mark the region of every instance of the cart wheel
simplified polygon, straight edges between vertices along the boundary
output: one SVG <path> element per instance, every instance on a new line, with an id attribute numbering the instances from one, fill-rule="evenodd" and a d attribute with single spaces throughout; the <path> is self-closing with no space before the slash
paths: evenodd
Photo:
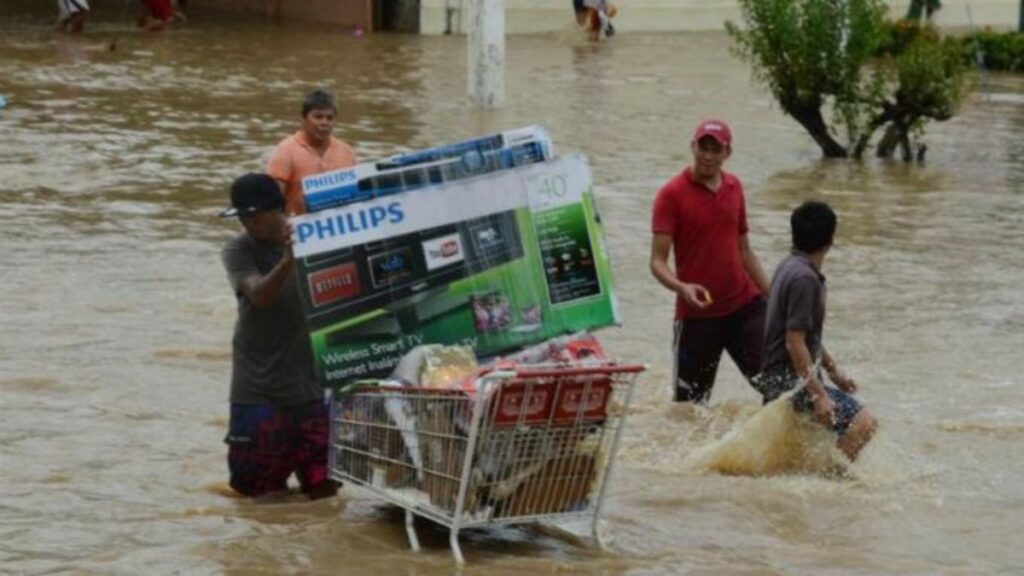
<path id="1" fill-rule="evenodd" d="M 407 510 L 405 512 L 405 526 L 411 549 L 415 552 L 420 552 L 420 547 L 414 525 L 414 516 L 411 511 Z"/>

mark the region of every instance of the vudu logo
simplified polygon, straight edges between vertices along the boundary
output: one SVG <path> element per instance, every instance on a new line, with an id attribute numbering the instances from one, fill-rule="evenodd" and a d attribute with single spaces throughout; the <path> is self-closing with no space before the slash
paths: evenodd
<path id="1" fill-rule="evenodd" d="M 396 224 L 404 220 L 404 213 L 400 202 L 394 202 L 386 206 L 377 206 L 339 213 L 328 216 L 309 222 L 302 222 L 296 226 L 295 232 L 300 244 L 310 240 L 322 240 L 373 229 L 385 224 Z"/>
<path id="2" fill-rule="evenodd" d="M 380 264 L 382 270 L 386 272 L 393 272 L 402 269 L 405 265 L 405 259 L 399 254 L 393 254 Z"/>

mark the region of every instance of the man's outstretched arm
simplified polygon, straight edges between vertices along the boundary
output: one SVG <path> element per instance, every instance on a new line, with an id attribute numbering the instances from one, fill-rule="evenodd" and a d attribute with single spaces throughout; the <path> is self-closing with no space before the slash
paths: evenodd
<path id="1" fill-rule="evenodd" d="M 817 377 L 810 352 L 806 345 L 806 331 L 800 330 L 786 330 L 785 337 L 786 349 L 796 373 L 812 397 L 814 408 L 815 419 L 821 423 L 831 427 L 834 419 L 834 404 L 822 384 Z"/>

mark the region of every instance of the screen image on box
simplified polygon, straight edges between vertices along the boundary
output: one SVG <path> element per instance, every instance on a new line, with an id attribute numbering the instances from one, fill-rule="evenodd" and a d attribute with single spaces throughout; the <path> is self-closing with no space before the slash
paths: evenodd
<path id="1" fill-rule="evenodd" d="M 601 294 L 601 287 L 588 230 L 581 206 L 577 205 L 552 209 L 533 215 L 551 304 L 562 304 Z"/>

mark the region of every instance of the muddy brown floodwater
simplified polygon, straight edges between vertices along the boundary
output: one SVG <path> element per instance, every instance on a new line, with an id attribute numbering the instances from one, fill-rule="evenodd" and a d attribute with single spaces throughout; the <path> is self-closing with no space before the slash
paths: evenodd
<path id="1" fill-rule="evenodd" d="M 0 22 L 0 91 L 9 103 L 0 113 L 0 324 L 0 571 L 14 573 L 147 574 L 451 574 L 446 533 L 423 521 L 419 526 L 424 552 L 408 552 L 400 514 L 345 491 L 332 502 L 257 505 L 222 497 L 210 488 L 226 478 L 224 437 L 234 304 L 217 255 L 235 225 L 216 218 L 232 177 L 260 167 L 271 146 L 297 126 L 300 95 L 316 84 L 330 86 L 341 100 L 337 130 L 366 159 L 536 122 L 548 128 L 559 151 L 583 151 L 591 159 L 626 324 L 601 335 L 614 356 L 651 365 L 640 381 L 606 511 L 612 551 L 601 553 L 538 530 L 507 529 L 466 534 L 467 574 L 1010 574 L 1024 571 L 1020 534 L 1024 529 L 1024 292 L 1024 77 L 989 75 L 979 79 L 958 118 L 930 129 L 928 164 L 823 162 L 809 138 L 779 110 L 732 55 L 725 34 L 620 34 L 610 42 L 590 46 L 573 31 L 507 39 L 507 108 L 478 112 L 465 105 L 464 38 L 381 35 L 358 38 L 330 28 L 196 17 L 188 27 L 151 38 L 98 18 L 80 40 L 54 39 L 46 16 Z M 861 384 L 861 396 L 882 421 L 879 436 L 844 479 L 800 472 L 766 477 L 716 474 L 691 466 L 693 457 L 749 421 L 760 401 L 726 360 L 710 407 L 672 406 L 668 386 L 672 298 L 648 275 L 649 209 L 656 188 L 688 162 L 688 134 L 699 118 L 715 115 L 732 121 L 736 151 L 727 166 L 745 180 L 753 246 L 769 269 L 788 251 L 788 212 L 804 198 L 827 199 L 840 213 L 839 239 L 826 265 L 830 286 L 829 347 Z"/>

